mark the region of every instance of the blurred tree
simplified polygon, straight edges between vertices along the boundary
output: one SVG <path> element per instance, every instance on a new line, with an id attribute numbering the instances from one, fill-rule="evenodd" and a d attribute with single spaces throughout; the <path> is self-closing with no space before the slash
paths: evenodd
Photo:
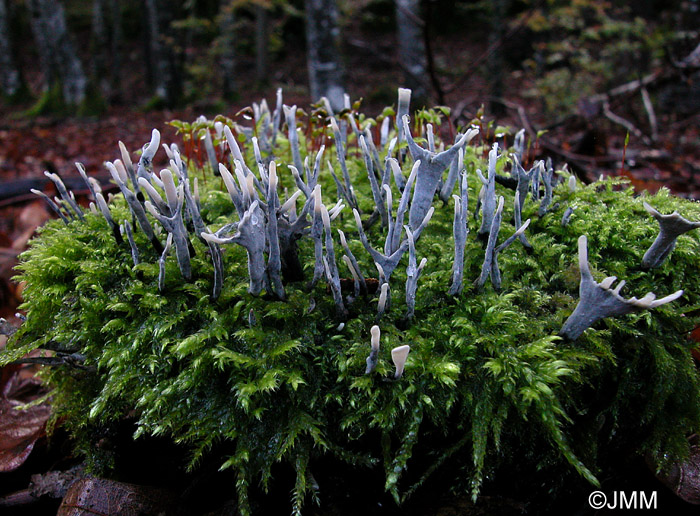
<path id="1" fill-rule="evenodd" d="M 338 10 L 335 0 L 305 0 L 306 18 L 307 58 L 311 97 L 314 102 L 323 96 L 328 97 L 333 111 L 341 111 L 345 105 L 343 96 L 345 92 L 343 76 L 343 68 L 340 58 L 339 41 Z"/>
<path id="2" fill-rule="evenodd" d="M 236 94 L 235 77 L 235 61 L 236 57 L 235 46 L 235 24 L 234 7 L 233 2 L 226 0 L 221 0 L 219 7 L 219 12 L 218 17 L 220 33 L 220 57 L 221 73 L 223 81 L 222 88 L 222 93 L 225 98 L 230 99 Z"/>
<path id="3" fill-rule="evenodd" d="M 168 33 L 175 18 L 177 3 L 166 0 L 145 0 L 147 26 L 149 37 L 148 43 L 152 72 L 152 78 L 154 90 L 154 97 L 151 104 L 156 106 L 162 103 L 169 107 L 178 103 L 182 99 L 183 87 L 182 67 L 177 56 L 174 39 Z"/>
<path id="4" fill-rule="evenodd" d="M 4 96 L 10 99 L 16 98 L 21 95 L 24 89 L 22 76 L 17 66 L 15 61 L 12 42 L 9 28 L 11 25 L 9 18 L 10 14 L 6 4 L 5 0 L 0 0 L 0 87 Z"/>
<path id="5" fill-rule="evenodd" d="M 62 3 L 58 0 L 28 0 L 27 4 L 30 12 L 32 30 L 44 76 L 47 91 L 51 90 L 56 85 L 60 85 L 63 102 L 69 106 L 78 107 L 82 105 L 86 95 L 87 80 L 81 63 L 77 55 L 66 25 L 64 9 Z"/>
<path id="6" fill-rule="evenodd" d="M 120 95 L 120 77 L 121 61 L 120 48 L 122 40 L 122 27 L 121 10 L 119 0 L 94 0 L 92 16 L 91 74 L 103 97 L 116 101 Z"/>
<path id="7" fill-rule="evenodd" d="M 262 84 L 267 82 L 268 64 L 268 42 L 269 38 L 268 21 L 268 13 L 267 6 L 257 3 L 255 4 L 255 38 L 256 60 L 256 82 Z"/>
<path id="8" fill-rule="evenodd" d="M 426 87 L 427 75 L 427 61 L 424 34 L 425 23 L 420 14 L 420 0 L 395 0 L 396 10 L 396 25 L 398 44 L 398 57 L 403 70 L 403 85 L 412 90 L 412 96 L 417 106 L 426 101 L 428 91 Z"/>

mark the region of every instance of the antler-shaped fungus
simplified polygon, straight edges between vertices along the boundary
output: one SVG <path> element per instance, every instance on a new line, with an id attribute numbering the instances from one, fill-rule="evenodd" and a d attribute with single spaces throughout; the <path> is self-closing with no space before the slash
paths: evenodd
<path id="1" fill-rule="evenodd" d="M 561 328 L 559 335 L 570 340 L 575 340 L 589 327 L 599 320 L 606 317 L 613 317 L 633 312 L 657 307 L 675 300 L 683 294 L 683 289 L 661 299 L 656 299 L 656 295 L 650 292 L 640 299 L 633 297 L 629 299 L 625 299 L 619 294 L 626 281 L 621 281 L 615 289 L 611 289 L 616 277 L 608 277 L 599 283 L 595 282 L 589 268 L 586 235 L 581 235 L 578 240 L 579 267 L 581 276 L 579 291 L 579 303 Z"/>
<path id="2" fill-rule="evenodd" d="M 458 154 L 459 150 L 478 134 L 478 129 L 469 129 L 451 148 L 439 153 L 432 152 L 419 146 L 411 135 L 408 116 L 404 114 L 403 119 L 404 134 L 414 161 L 422 161 L 417 172 L 411 207 L 409 211 L 409 226 L 415 230 L 424 218 L 430 207 L 443 172 Z"/>
<path id="3" fill-rule="evenodd" d="M 660 228 L 658 236 L 644 255 L 642 261 L 642 267 L 648 269 L 659 267 L 665 260 L 674 248 L 678 237 L 687 232 L 700 227 L 700 222 L 691 222 L 682 217 L 677 211 L 669 215 L 663 215 L 647 203 L 643 202 L 644 208 L 658 221 Z"/>

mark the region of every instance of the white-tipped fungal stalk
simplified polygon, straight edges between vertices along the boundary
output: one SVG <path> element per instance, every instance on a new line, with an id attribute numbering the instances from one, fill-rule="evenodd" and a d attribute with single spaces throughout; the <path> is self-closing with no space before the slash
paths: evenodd
<path id="1" fill-rule="evenodd" d="M 152 170 L 152 160 L 158 150 L 160 143 L 160 134 L 157 129 L 153 129 L 150 142 L 148 144 L 144 145 L 141 156 L 139 160 L 136 176 L 132 180 L 133 182 L 132 187 L 136 190 L 136 177 L 143 177 L 148 179 Z M 122 152 L 122 155 L 126 154 L 128 157 L 128 152 Z M 123 160 L 126 164 L 126 159 Z"/>
<path id="2" fill-rule="evenodd" d="M 74 197 L 69 194 L 63 182 L 57 174 L 46 171 L 45 170 L 44 175 L 52 181 L 55 185 L 61 197 L 61 198 L 72 211 L 80 220 L 84 220 L 84 215 L 82 211 L 75 201 Z"/>
<path id="3" fill-rule="evenodd" d="M 579 301 L 574 311 L 565 322 L 558 335 L 570 340 L 575 340 L 588 328 L 604 317 L 614 317 L 634 312 L 657 307 L 675 300 L 683 294 L 683 290 L 679 290 L 674 293 L 658 300 L 652 292 L 639 299 L 635 297 L 625 299 L 619 294 L 625 282 L 621 281 L 615 289 L 611 288 L 617 277 L 608 277 L 599 283 L 595 282 L 591 273 L 588 261 L 587 240 L 586 235 L 581 235 L 578 240 L 578 249 L 579 269 L 581 275 L 579 289 Z"/>
<path id="4" fill-rule="evenodd" d="M 377 322 L 381 319 L 387 308 L 389 297 L 389 283 L 385 282 L 381 284 L 380 290 L 380 294 L 378 300 L 378 307 L 377 314 L 376 318 Z"/>
<path id="5" fill-rule="evenodd" d="M 119 173 L 114 164 L 106 161 L 105 165 L 122 193 L 132 213 L 146 236 L 158 254 L 162 254 L 163 247 L 160 241 L 155 234 L 152 226 L 146 215 L 144 205 L 142 205 L 135 192 L 129 189 L 128 185 L 122 180 Z"/>
<path id="6" fill-rule="evenodd" d="M 379 326 L 375 325 L 370 329 L 371 337 L 371 350 L 369 355 L 366 360 L 367 368 L 366 366 L 365 374 L 370 374 L 376 367 L 378 360 L 378 355 L 380 347 L 380 343 L 381 333 Z"/>
<path id="7" fill-rule="evenodd" d="M 410 345 L 402 345 L 391 350 L 391 354 L 392 360 L 395 366 L 395 370 L 394 379 L 396 380 L 400 379 L 403 374 L 408 355 L 410 351 Z"/>
<path id="8" fill-rule="evenodd" d="M 46 201 L 49 206 L 61 219 L 67 226 L 70 221 L 64 214 L 60 207 L 51 199 L 48 195 L 41 191 L 36 189 L 30 189 L 31 193 L 32 193 L 41 197 Z"/>

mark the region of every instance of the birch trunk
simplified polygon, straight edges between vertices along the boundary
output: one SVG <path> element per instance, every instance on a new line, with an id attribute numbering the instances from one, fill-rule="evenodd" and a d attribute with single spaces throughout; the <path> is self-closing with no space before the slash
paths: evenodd
<path id="1" fill-rule="evenodd" d="M 338 15 L 337 6 L 335 0 L 305 0 L 307 48 L 307 62 L 309 74 L 310 92 L 313 102 L 324 96 L 329 99 L 332 109 L 337 112 L 342 110 L 344 106 L 343 68 L 340 61 Z"/>
<path id="2" fill-rule="evenodd" d="M 28 0 L 27 4 L 30 11 L 32 30 L 39 54 L 40 60 L 45 76 L 46 85 L 50 87 L 56 80 L 61 84 L 63 100 L 67 105 L 78 106 L 84 101 L 86 92 L 87 82 L 82 65 L 79 60 L 67 29 L 63 6 L 59 0 Z"/>
<path id="3" fill-rule="evenodd" d="M 423 36 L 424 22 L 420 15 L 420 0 L 395 0 L 396 12 L 396 23 L 399 60 L 403 70 L 404 86 L 412 90 L 412 96 L 416 99 L 426 100 L 427 96 L 427 63 L 426 50 Z"/>

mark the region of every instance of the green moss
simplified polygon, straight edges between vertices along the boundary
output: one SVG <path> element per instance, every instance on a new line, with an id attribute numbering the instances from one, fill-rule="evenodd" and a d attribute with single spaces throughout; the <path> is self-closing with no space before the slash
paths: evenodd
<path id="1" fill-rule="evenodd" d="M 164 435 L 191 451 L 192 467 L 220 442 L 230 443 L 232 453 L 221 459 L 222 467 L 236 469 L 240 511 L 248 512 L 248 486 L 259 481 L 268 486 L 274 463 L 285 462 L 297 473 L 292 502 L 298 512 L 310 490 L 309 472 L 320 457 L 331 457 L 352 467 L 384 468 L 386 488 L 399 503 L 442 467 L 456 470 L 451 487 L 469 489 L 476 498 L 485 479 L 503 465 L 514 464 L 526 471 L 557 469 L 558 474 L 581 475 L 596 486 L 600 460 L 621 447 L 655 457 L 661 467 L 688 454 L 687 434 L 700 430 L 700 384 L 686 335 L 695 323 L 700 296 L 698 233 L 683 235 L 667 262 L 658 269 L 643 272 L 638 264 L 659 229 L 623 179 L 610 179 L 570 191 L 564 182 L 554 189 L 559 208 L 538 219 L 536 203 L 526 201 L 522 219 L 533 218 L 526 235 L 535 249 L 530 255 L 517 242 L 500 256 L 503 291 L 466 289 L 458 298 L 447 297 L 453 254 L 451 207 L 439 207 L 417 246 L 417 256 L 429 259 L 417 290 L 416 317 L 409 326 L 403 321 L 406 256 L 392 277 L 392 308 L 379 324 L 382 332 L 378 366 L 372 375 L 363 375 L 378 298 L 356 300 L 341 330 L 326 285 L 286 284 L 287 302 L 249 296 L 245 250 L 231 245 L 224 252 L 225 274 L 222 296 L 212 301 L 213 268 L 205 246 L 194 237 L 193 281 L 185 284 L 173 256 L 166 262 L 166 291 L 158 292 L 158 257 L 140 231 L 135 236 L 143 263 L 133 267 L 128 246 L 117 246 L 102 216 L 87 214 L 85 222 L 49 222 L 21 258 L 18 278 L 26 282 L 24 309 L 28 317 L 0 359 L 5 364 L 31 348 L 50 347 L 84 354 L 86 371 L 63 366 L 43 371 L 54 390 L 54 419 L 62 418 L 95 471 L 108 469 L 113 460 L 95 445 L 101 434 L 127 416 L 138 418 L 136 435 Z M 577 238 L 587 234 L 591 267 L 597 281 L 610 274 L 629 281 L 630 296 L 686 290 L 681 300 L 654 310 L 601 321 L 575 342 L 564 342 L 556 335 L 578 298 Z M 217 178 L 201 178 L 202 171 L 189 171 L 200 176 L 204 220 L 213 230 L 237 217 Z M 484 252 L 475 236 L 479 221 L 470 217 L 464 269 L 467 285 L 479 276 Z M 677 209 L 690 220 L 700 220 L 700 206 L 662 192 L 643 198 L 664 214 Z M 369 212 L 372 202 L 363 161 L 352 146 L 347 161 L 361 207 Z M 345 213 L 333 225 L 345 232 L 365 274 L 376 270 L 356 237 L 353 219 Z M 390 349 L 405 344 L 412 346 L 403 378 L 394 383 Z M 498 186 L 497 193 L 506 197 L 502 236 L 512 233 L 513 192 Z M 313 267 L 313 244 L 308 238 L 300 240 L 300 257 L 309 276 Z M 111 206 L 115 220 L 131 219 L 119 195 Z M 278 163 L 291 163 L 287 142 L 281 138 Z M 368 235 L 377 248 L 384 239 L 377 223 Z M 566 206 L 577 207 L 569 225 L 560 224 Z M 326 171 L 321 178 L 325 195 L 336 190 Z M 467 157 L 484 170 L 481 147 Z M 283 186 L 293 187 L 291 174 L 280 173 Z M 475 206 L 477 195 L 471 175 L 470 206 Z M 341 275 L 350 276 L 341 263 Z"/>

